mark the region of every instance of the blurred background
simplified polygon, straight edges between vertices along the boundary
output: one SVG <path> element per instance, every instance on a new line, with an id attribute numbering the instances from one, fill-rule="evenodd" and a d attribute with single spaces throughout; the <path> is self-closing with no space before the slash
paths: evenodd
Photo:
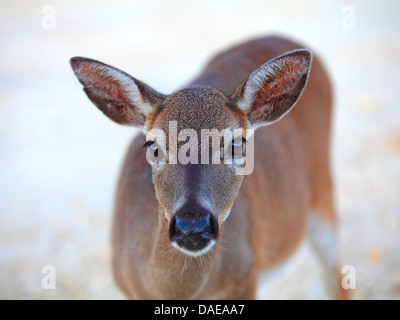
<path id="1" fill-rule="evenodd" d="M 87 98 L 69 66 L 69 58 L 78 55 L 93 58 L 118 67 L 164 93 L 169 93 L 189 82 L 214 54 L 230 46 L 252 38 L 269 34 L 282 35 L 301 42 L 321 58 L 329 72 L 334 88 L 335 104 L 333 142 L 333 165 L 339 221 L 341 263 L 354 266 L 356 273 L 356 287 L 352 296 L 357 299 L 400 299 L 400 94 L 399 85 L 400 63 L 400 3 L 396 1 L 270 1 L 240 0 L 218 1 L 211 0 L 193 1 L 1 1 L 0 5 L 0 299 L 117 299 L 124 298 L 112 280 L 110 253 L 110 235 L 113 194 L 120 166 L 128 144 L 136 132 L 131 128 L 116 125 L 106 118 Z M 322 285 L 322 269 L 306 242 L 280 275 L 260 282 L 258 293 L 259 299 L 323 299 L 328 297 Z M 42 268 L 46 265 L 54 266 L 56 273 L 56 290 L 42 289 Z"/>

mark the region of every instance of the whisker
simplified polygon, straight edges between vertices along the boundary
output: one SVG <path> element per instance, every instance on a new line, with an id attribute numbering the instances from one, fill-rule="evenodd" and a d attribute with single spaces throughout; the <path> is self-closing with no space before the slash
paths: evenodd
<path id="1" fill-rule="evenodd" d="M 184 263 L 181 273 L 182 276 L 186 267 L 187 259 L 186 254 L 184 258 Z"/>

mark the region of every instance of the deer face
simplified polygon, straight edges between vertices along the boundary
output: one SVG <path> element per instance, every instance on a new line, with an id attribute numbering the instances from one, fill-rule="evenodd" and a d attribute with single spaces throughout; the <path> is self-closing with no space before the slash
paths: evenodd
<path id="1" fill-rule="evenodd" d="M 237 157 L 242 156 L 245 140 L 241 133 L 233 137 L 234 129 L 247 128 L 247 121 L 245 116 L 230 99 L 215 89 L 208 87 L 192 87 L 177 91 L 165 99 L 149 118 L 146 124 L 148 129 L 147 142 L 149 149 L 155 150 L 159 159 L 155 161 L 152 166 L 154 184 L 157 198 L 164 210 L 165 215 L 169 222 L 169 236 L 172 244 L 189 254 L 199 254 L 214 244 L 218 236 L 220 227 L 228 215 L 239 190 L 243 177 L 236 174 Z M 232 163 L 228 164 L 224 160 L 224 156 L 230 149 L 238 154 L 232 158 Z M 236 148 L 229 148 L 232 144 L 236 144 Z"/>
<path id="2" fill-rule="evenodd" d="M 291 109 L 299 97 L 306 83 L 311 60 L 311 53 L 306 50 L 298 50 L 272 60 L 253 72 L 245 82 L 231 95 L 226 95 L 213 88 L 205 86 L 194 86 L 177 91 L 168 96 L 160 94 L 145 84 L 121 71 L 97 61 L 84 58 L 71 58 L 71 64 L 87 95 L 102 112 L 117 123 L 134 125 L 141 127 L 146 135 L 146 142 L 144 147 L 148 148 L 148 159 L 152 166 L 152 175 L 156 197 L 169 224 L 169 238 L 172 245 L 188 255 L 197 256 L 208 252 L 218 240 L 220 231 L 229 214 L 244 177 L 236 170 L 242 166 L 250 136 L 247 130 L 277 121 Z"/>

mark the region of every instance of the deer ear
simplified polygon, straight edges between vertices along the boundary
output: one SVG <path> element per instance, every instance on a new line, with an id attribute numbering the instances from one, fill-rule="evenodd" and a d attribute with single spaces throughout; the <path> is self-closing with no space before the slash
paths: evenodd
<path id="1" fill-rule="evenodd" d="M 299 98 L 306 84 L 310 69 L 312 54 L 309 50 L 302 49 L 290 52 L 276 58 L 266 63 L 253 72 L 248 78 L 234 93 L 231 98 L 237 103 L 240 109 L 246 114 L 252 128 L 270 124 L 280 119 L 291 110 Z"/>
<path id="2" fill-rule="evenodd" d="M 73 57 L 70 61 L 73 70 L 75 74 L 84 87 L 84 91 L 92 102 L 108 117 L 112 120 L 118 123 L 143 127 L 149 114 L 153 111 L 154 107 L 160 103 L 165 97 L 165 96 L 157 92 L 145 84 L 135 79 L 126 73 L 115 68 L 95 60 L 79 57 Z"/>

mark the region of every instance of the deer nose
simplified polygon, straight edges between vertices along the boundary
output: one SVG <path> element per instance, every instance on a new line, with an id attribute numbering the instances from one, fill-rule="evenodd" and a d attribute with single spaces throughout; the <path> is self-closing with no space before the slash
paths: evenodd
<path id="1" fill-rule="evenodd" d="M 188 219 L 184 218 L 178 219 L 176 220 L 176 224 L 180 231 L 184 234 L 191 233 L 189 232 L 199 233 L 206 229 L 210 224 L 210 219 L 211 218 L 207 217 L 206 218 L 194 219 Z"/>
<path id="2" fill-rule="evenodd" d="M 194 253 L 203 249 L 212 243 L 217 237 L 218 229 L 218 225 L 215 218 L 208 212 L 195 213 L 186 211 L 181 211 L 174 215 L 170 223 L 169 233 L 170 241 L 180 248 Z"/>

